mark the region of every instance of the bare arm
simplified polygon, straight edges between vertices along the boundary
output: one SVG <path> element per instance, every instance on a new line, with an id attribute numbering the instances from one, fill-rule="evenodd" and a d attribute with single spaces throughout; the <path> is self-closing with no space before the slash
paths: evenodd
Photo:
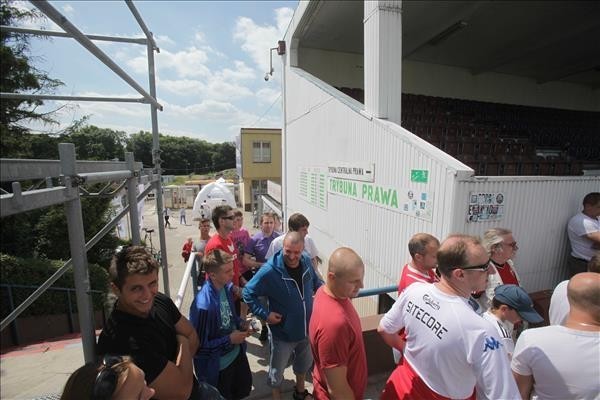
<path id="1" fill-rule="evenodd" d="M 179 320 L 175 325 L 175 329 L 177 334 L 186 337 L 189 343 L 189 348 L 191 356 L 195 355 L 199 347 L 199 338 L 196 331 L 188 319 L 182 316 Z"/>
<path id="2" fill-rule="evenodd" d="M 188 339 L 182 335 L 177 335 L 178 347 L 178 354 L 175 363 L 168 361 L 165 367 L 159 375 L 148 385 L 155 390 L 155 394 L 152 398 L 159 399 L 177 400 L 179 399 L 184 400 L 188 399 L 192 391 L 193 377 L 193 369 L 192 358 L 190 354 L 189 343 Z"/>
<path id="3" fill-rule="evenodd" d="M 377 330 L 386 344 L 387 344 L 391 347 L 401 351 L 403 351 L 406 343 L 398 333 L 387 333 L 379 326 Z"/>
<path id="4" fill-rule="evenodd" d="M 593 242 L 593 248 L 600 249 L 600 232 L 593 232 L 595 233 L 591 233 L 584 235 L 585 237 Z"/>
<path id="5" fill-rule="evenodd" d="M 354 394 L 347 380 L 347 366 L 341 366 L 339 367 L 329 368 L 324 370 L 325 375 L 327 382 L 328 390 L 330 399 L 354 400 Z"/>
<path id="6" fill-rule="evenodd" d="M 532 375 L 524 376 L 526 375 L 521 375 L 513 371 L 513 375 L 517 384 L 520 393 L 523 400 L 529 400 L 531 395 L 534 380 Z"/>

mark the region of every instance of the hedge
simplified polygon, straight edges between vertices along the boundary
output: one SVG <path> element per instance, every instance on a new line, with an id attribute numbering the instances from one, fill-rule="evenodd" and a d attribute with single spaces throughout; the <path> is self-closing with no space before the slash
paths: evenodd
<path id="1" fill-rule="evenodd" d="M 0 253 L 0 263 L 1 283 L 6 284 L 13 284 L 39 286 L 43 283 L 64 264 L 65 261 L 40 259 L 24 259 Z M 68 312 L 67 296 L 65 291 L 47 290 L 20 315 L 26 316 L 60 314 Z M 92 294 L 94 310 L 101 310 L 104 306 L 108 284 L 108 275 L 106 270 L 95 264 L 89 264 L 89 276 L 91 289 L 103 292 Z M 15 307 L 23 302 L 36 288 L 18 288 L 12 287 L 13 303 Z M 51 287 L 74 288 L 73 271 L 70 267 Z M 7 287 L 1 287 L 2 299 L 0 304 L 2 318 L 6 317 L 10 312 L 8 297 L 8 291 Z M 72 311 L 77 313 L 77 308 L 75 292 L 71 291 L 71 298 Z"/>

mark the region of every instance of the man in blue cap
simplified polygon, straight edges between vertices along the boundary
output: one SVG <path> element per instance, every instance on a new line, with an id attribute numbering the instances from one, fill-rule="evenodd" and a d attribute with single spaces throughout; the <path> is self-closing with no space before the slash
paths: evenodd
<path id="1" fill-rule="evenodd" d="M 510 360 L 513 354 L 515 342 L 513 336 L 514 324 L 524 320 L 530 323 L 539 323 L 544 320 L 535 310 L 533 306 L 533 302 L 527 293 L 519 286 L 512 284 L 505 284 L 495 288 L 494 295 L 490 309 L 483 314 L 484 318 L 492 323 L 497 330 L 501 338 L 501 342 Z"/>

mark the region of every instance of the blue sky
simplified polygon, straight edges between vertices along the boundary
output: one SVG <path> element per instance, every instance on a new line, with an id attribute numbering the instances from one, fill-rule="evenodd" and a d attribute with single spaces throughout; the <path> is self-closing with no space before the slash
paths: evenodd
<path id="1" fill-rule="evenodd" d="M 159 131 L 164 134 L 197 138 L 213 142 L 233 141 L 241 127 L 281 127 L 281 61 L 274 51 L 273 65 L 276 71 L 267 83 L 263 78 L 269 67 L 269 48 L 276 46 L 278 40 L 282 40 L 298 1 L 226 1 L 222 2 L 202 1 L 135 1 L 135 5 L 149 29 L 153 32 L 160 50 L 156 56 L 157 97 L 165 110 L 158 113 Z M 31 39 L 31 51 L 37 67 L 65 83 L 55 94 L 83 96 L 140 97 L 139 94 L 73 39 L 55 37 L 49 40 Z M 133 37 L 142 37 L 143 33 L 125 3 L 121 1 L 50 1 L 52 5 L 85 34 Z M 89 124 L 133 133 L 142 130 L 151 131 L 149 105 L 121 103 L 71 102 L 60 110 L 58 118 L 64 126 L 85 115 L 90 115 Z M 97 45 L 144 88 L 148 90 L 146 46 L 95 41 Z M 61 127 L 31 125 L 36 131 L 55 132 Z M 66 102 L 46 101 L 45 110 L 58 108 Z M 45 30 L 62 30 L 49 20 L 44 24 Z M 19 2 L 16 6 L 32 8 L 29 2 Z M 26 26 L 39 28 L 39 22 Z"/>

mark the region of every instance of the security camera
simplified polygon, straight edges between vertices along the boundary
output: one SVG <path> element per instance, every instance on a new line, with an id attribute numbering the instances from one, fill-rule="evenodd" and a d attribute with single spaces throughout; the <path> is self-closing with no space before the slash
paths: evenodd
<path id="1" fill-rule="evenodd" d="M 265 82 L 266 81 L 269 81 L 269 73 L 266 73 L 264 77 Z"/>

